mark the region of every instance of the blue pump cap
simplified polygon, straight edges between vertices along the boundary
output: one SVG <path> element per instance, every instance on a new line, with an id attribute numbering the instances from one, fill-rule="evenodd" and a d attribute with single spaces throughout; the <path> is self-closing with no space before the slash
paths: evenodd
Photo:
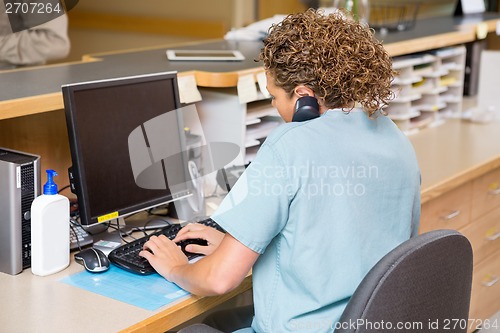
<path id="1" fill-rule="evenodd" d="M 43 194 L 48 195 L 54 195 L 58 193 L 58 188 L 57 184 L 53 181 L 53 176 L 57 176 L 57 172 L 54 170 L 48 169 L 47 171 L 46 169 L 47 175 L 47 181 L 44 185 L 43 190 Z"/>

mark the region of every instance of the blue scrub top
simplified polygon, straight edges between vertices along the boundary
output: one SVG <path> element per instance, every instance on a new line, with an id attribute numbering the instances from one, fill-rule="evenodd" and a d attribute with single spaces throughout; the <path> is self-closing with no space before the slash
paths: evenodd
<path id="1" fill-rule="evenodd" d="M 250 331 L 263 332 L 323 332 L 332 331 L 353 292 L 372 266 L 385 254 L 417 232 L 420 215 L 420 173 L 414 150 L 408 139 L 387 116 L 380 115 L 372 120 L 359 108 L 348 113 L 338 110 L 331 110 L 308 122 L 283 124 L 270 135 L 260 149 L 256 157 L 212 216 L 224 229 L 243 244 L 261 255 L 253 268 L 253 285 L 255 316 Z"/>

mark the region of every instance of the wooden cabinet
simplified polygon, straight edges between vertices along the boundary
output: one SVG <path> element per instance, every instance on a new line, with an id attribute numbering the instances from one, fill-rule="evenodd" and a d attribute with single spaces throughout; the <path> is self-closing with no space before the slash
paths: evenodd
<path id="1" fill-rule="evenodd" d="M 437 198 L 426 203 L 422 207 L 420 231 L 422 233 L 437 229 L 453 229 L 457 230 L 465 226 L 469 223 L 470 217 L 471 203 L 470 203 L 472 184 L 469 182 L 459 187 L 452 191 L 448 192 Z"/>
<path id="2" fill-rule="evenodd" d="M 479 319 L 484 320 L 489 318 L 498 311 L 500 304 L 500 260 L 498 259 L 500 256 L 500 252 L 498 249 L 495 253 L 488 257 L 479 264 L 474 266 L 474 270 L 472 286 L 471 304 L 469 316 L 470 319 Z"/>
<path id="3" fill-rule="evenodd" d="M 459 231 L 467 237 L 471 243 L 473 250 L 473 259 L 474 267 L 470 310 L 469 319 L 488 319 L 500 309 L 500 177 L 500 168 L 497 168 L 433 199 L 422 205 L 420 233 L 426 232 L 435 229 L 454 229 Z"/>
<path id="4" fill-rule="evenodd" d="M 500 168 L 488 173 L 476 179 L 473 184 L 473 206 L 471 219 L 475 219 L 490 211 L 492 209 L 500 206 Z"/>
<path id="5" fill-rule="evenodd" d="M 488 257 L 500 249 L 500 206 L 495 209 L 481 218 L 473 221 L 473 223 L 469 223 L 467 226 L 460 230 L 470 241 L 472 245 L 474 254 L 474 263 L 477 264 L 481 262 Z M 500 256 L 499 254 L 496 260 L 500 262 Z"/>

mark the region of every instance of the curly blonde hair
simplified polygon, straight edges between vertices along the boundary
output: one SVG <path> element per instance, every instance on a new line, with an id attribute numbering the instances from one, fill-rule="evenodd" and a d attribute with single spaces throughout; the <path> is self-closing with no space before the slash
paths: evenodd
<path id="1" fill-rule="evenodd" d="M 352 110 L 355 102 L 359 103 L 370 117 L 395 96 L 390 87 L 396 73 L 392 68 L 392 61 L 380 42 L 374 36 L 374 32 L 366 26 L 346 17 L 345 13 L 339 12 L 326 15 L 320 10 L 310 9 L 302 13 L 288 15 L 282 22 L 272 25 L 264 42 L 264 46 L 259 55 L 259 60 L 263 61 L 265 70 L 274 78 L 276 85 L 292 95 L 295 87 L 300 84 L 311 88 L 320 102 L 328 108 L 343 108 L 348 111 Z"/>

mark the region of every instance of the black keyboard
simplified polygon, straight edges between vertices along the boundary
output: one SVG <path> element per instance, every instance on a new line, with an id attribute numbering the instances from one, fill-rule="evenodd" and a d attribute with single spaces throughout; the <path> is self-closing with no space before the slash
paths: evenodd
<path id="1" fill-rule="evenodd" d="M 151 274 L 156 272 L 146 259 L 140 256 L 139 253 L 142 250 L 145 243 L 150 237 L 154 235 L 158 236 L 163 234 L 170 239 L 174 239 L 178 232 L 185 224 L 183 226 L 176 224 L 164 227 L 161 231 L 159 231 L 135 240 L 131 242 L 120 246 L 109 253 L 108 258 L 112 263 L 121 268 L 136 274 L 145 275 Z M 199 256 L 202 255 L 185 251 L 185 246 L 189 244 L 207 245 L 207 241 L 200 239 L 190 239 L 178 243 L 182 250 L 190 260 Z M 209 218 L 204 220 L 196 222 L 212 227 L 222 232 L 225 232 L 216 222 Z"/>

